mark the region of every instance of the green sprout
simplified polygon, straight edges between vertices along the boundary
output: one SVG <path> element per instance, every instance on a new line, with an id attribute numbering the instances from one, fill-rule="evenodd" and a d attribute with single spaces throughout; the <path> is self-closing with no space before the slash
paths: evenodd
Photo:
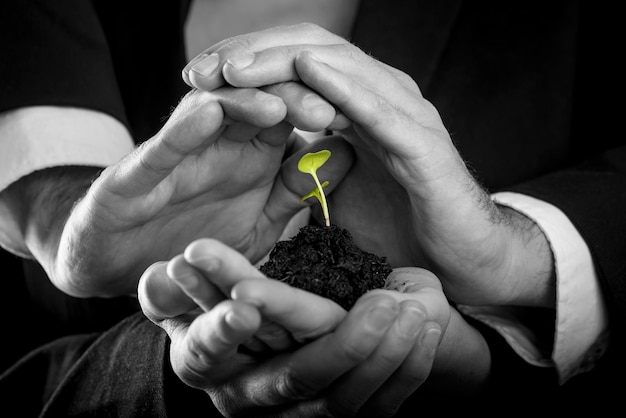
<path id="1" fill-rule="evenodd" d="M 313 153 L 308 153 L 302 156 L 298 163 L 298 168 L 301 172 L 310 174 L 313 178 L 316 184 L 316 188 L 300 199 L 300 203 L 311 197 L 315 196 L 321 204 L 326 226 L 330 226 L 330 223 L 328 207 L 323 189 L 326 186 L 330 183 L 327 181 L 321 184 L 317 175 L 317 171 L 330 157 L 332 153 L 328 150 L 323 150 Z"/>

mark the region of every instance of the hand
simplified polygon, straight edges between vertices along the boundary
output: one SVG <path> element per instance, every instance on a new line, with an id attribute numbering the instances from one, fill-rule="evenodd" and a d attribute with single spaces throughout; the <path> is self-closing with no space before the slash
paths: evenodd
<path id="1" fill-rule="evenodd" d="M 181 252 L 185 245 L 196 238 L 208 236 L 223 240 L 254 261 L 265 255 L 278 238 L 289 219 L 304 207 L 297 200 L 312 187 L 295 167 L 297 161 L 286 159 L 284 163 L 290 167 L 286 176 L 278 173 L 288 152 L 293 124 L 311 129 L 331 125 L 335 115 L 334 109 L 305 87 L 296 83 L 284 83 L 264 90 L 223 88 L 212 93 L 192 92 L 183 99 L 161 131 L 117 164 L 104 170 L 73 210 L 64 226 L 49 274 L 58 287 L 74 296 L 111 296 L 134 293 L 141 273 L 156 260 L 168 259 Z M 345 143 L 334 141 L 326 146 L 334 150 L 337 157 L 324 168 L 335 185 L 350 166 L 351 152 Z"/>
<path id="2" fill-rule="evenodd" d="M 430 372 L 441 334 L 447 328 L 452 314 L 438 280 L 429 272 L 419 269 L 402 269 L 392 273 L 391 283 L 395 290 L 375 290 L 364 295 L 348 313 L 332 301 L 265 277 L 239 253 L 215 240 L 206 239 L 193 242 L 184 252 L 167 263 L 157 263 L 145 272 L 139 284 L 139 300 L 146 316 L 166 331 L 172 340 L 170 356 L 175 373 L 190 386 L 206 390 L 223 415 L 286 416 L 353 416 L 360 410 L 376 416 L 392 416 L 406 398 L 422 385 Z M 268 333 L 269 326 L 284 331 Z M 447 351 L 457 356 L 462 350 L 457 349 Z M 248 350 L 237 350 L 242 344 Z"/>
<path id="3" fill-rule="evenodd" d="M 387 193 L 385 199 L 405 205 L 391 207 L 378 221 L 371 213 L 366 219 L 389 231 L 384 242 L 391 243 L 393 262 L 403 265 L 427 265 L 438 274 L 449 297 L 456 302 L 467 304 L 513 304 L 529 306 L 554 306 L 554 283 L 551 253 L 545 237 L 535 224 L 518 213 L 495 205 L 469 172 L 435 109 L 422 95 L 417 85 L 405 74 L 378 61 L 341 38 L 313 25 L 306 24 L 267 30 L 231 38 L 204 52 L 215 64 L 211 71 L 195 71 L 208 68 L 194 60 L 184 69 L 184 80 L 199 88 L 209 90 L 226 82 L 236 87 L 251 87 L 298 79 L 333 104 L 354 123 L 347 134 L 357 151 L 358 160 L 366 161 L 361 166 L 378 175 L 378 167 L 361 157 L 373 154 L 407 194 L 392 192 L 398 197 L 391 199 Z M 344 202 L 367 196 L 365 185 L 356 190 L 357 179 L 351 175 L 352 183 L 345 182 L 343 187 L 355 190 Z M 348 223 L 355 218 L 352 204 L 342 219 L 335 213 L 334 220 Z M 339 190 L 334 196 L 340 198 Z"/>

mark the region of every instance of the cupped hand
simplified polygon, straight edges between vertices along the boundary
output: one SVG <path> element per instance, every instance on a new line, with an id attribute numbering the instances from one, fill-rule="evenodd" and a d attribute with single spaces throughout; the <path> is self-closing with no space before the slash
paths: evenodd
<path id="1" fill-rule="evenodd" d="M 283 83 L 263 90 L 223 88 L 211 93 L 193 91 L 182 100 L 159 133 L 144 143 L 117 164 L 104 170 L 73 210 L 65 225 L 51 278 L 61 289 L 74 296 L 113 296 L 134 293 L 140 276 L 147 267 L 158 260 L 169 259 L 183 250 L 188 243 L 200 237 L 214 237 L 232 246 L 253 261 L 260 259 L 270 250 L 291 217 L 303 208 L 298 198 L 311 189 L 310 181 L 298 171 L 292 160 L 290 170 L 280 171 L 281 165 L 291 151 L 293 126 L 304 126 L 308 129 L 320 129 L 331 124 L 336 115 L 334 109 L 310 90 L 298 83 Z M 329 191 L 337 184 L 350 165 L 351 152 L 345 143 L 333 140 L 326 147 L 334 151 L 335 158 L 324 167 L 331 182 Z"/>
<path id="2" fill-rule="evenodd" d="M 419 88 L 408 75 L 377 60 L 345 40 L 314 25 L 304 24 L 277 28 L 231 38 L 209 49 L 198 59 L 192 60 L 182 73 L 185 80 L 198 88 L 209 90 L 226 83 L 239 87 L 252 87 L 297 79 L 324 97 L 352 122 L 352 127 L 343 131 L 357 150 L 356 175 L 352 175 L 333 196 L 339 203 L 334 203 L 334 220 L 346 228 L 362 231 L 371 228 L 381 234 L 357 233 L 367 248 L 378 248 L 397 265 L 426 265 L 438 274 L 449 297 L 458 303 L 473 304 L 515 304 L 531 306 L 552 306 L 551 254 L 544 236 L 533 223 L 512 211 L 503 210 L 492 202 L 489 195 L 473 178 L 455 147 L 436 109 L 423 97 Z M 372 185 L 365 183 L 363 179 L 373 180 Z"/>
<path id="3" fill-rule="evenodd" d="M 391 274 L 388 290 L 379 289 L 365 294 L 348 313 L 330 300 L 267 278 L 242 255 L 217 240 L 203 239 L 191 243 L 184 253 L 165 263 L 155 263 L 140 279 L 138 294 L 142 308 L 147 317 L 166 331 L 172 340 L 170 357 L 175 373 L 188 385 L 205 390 L 225 416 L 342 416 L 392 416 L 406 399 L 422 385 L 430 373 L 438 346 L 451 318 L 451 309 L 435 276 L 421 269 L 401 269 Z"/>

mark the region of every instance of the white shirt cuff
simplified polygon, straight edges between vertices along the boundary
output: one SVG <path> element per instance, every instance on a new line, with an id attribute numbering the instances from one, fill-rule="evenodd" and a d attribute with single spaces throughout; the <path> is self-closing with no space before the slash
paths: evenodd
<path id="1" fill-rule="evenodd" d="M 72 165 L 83 166 L 105 167 L 117 162 L 124 156 L 134 149 L 133 140 L 123 124 L 107 114 L 90 110 L 68 107 L 36 106 L 9 111 L 0 115 L 0 192 L 18 179 L 35 171 L 51 167 Z M 18 226 L 6 207 L 0 203 L 0 246 L 18 255 L 28 257 L 29 253 L 25 246 Z"/>
<path id="2" fill-rule="evenodd" d="M 608 328 L 608 317 L 602 291 L 594 267 L 589 249 L 583 239 L 564 213 L 549 203 L 521 194 L 509 192 L 500 192 L 492 196 L 497 203 L 513 208 L 533 220 L 542 230 L 548 239 L 554 256 L 557 285 L 556 323 L 552 354 L 548 359 L 539 347 L 547 345 L 536 340 L 533 330 L 524 327 L 506 307 L 461 307 L 461 311 L 486 323 L 498 331 L 518 354 L 529 363 L 540 366 L 555 366 L 558 373 L 560 382 L 563 383 L 572 377 L 593 367 L 593 363 L 602 353 L 605 348 L 606 336 Z"/>

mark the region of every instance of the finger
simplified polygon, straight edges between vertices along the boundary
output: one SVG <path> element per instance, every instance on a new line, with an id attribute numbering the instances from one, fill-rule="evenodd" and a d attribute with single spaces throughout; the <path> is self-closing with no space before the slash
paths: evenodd
<path id="1" fill-rule="evenodd" d="M 202 276 L 215 286 L 225 295 L 230 295 L 233 286 L 242 281 L 251 280 L 268 280 L 258 269 L 253 266 L 245 256 L 219 241 L 214 239 L 204 238 L 193 242 L 186 247 L 184 254 L 184 258 L 187 263 L 202 273 Z"/>
<path id="2" fill-rule="evenodd" d="M 418 341 L 413 347 L 403 363 L 375 394 L 371 396 L 362 409 L 375 416 L 386 417 L 395 415 L 402 405 L 426 380 L 430 374 L 442 333 L 437 324 L 430 322 L 424 325 L 418 337 Z"/>
<path id="3" fill-rule="evenodd" d="M 199 316 L 193 321 L 184 335 L 178 333 L 172 334 L 172 365 L 177 375 L 188 384 L 195 387 L 206 389 L 213 383 L 217 383 L 222 379 L 238 372 L 245 364 L 237 350 L 239 346 L 251 338 L 257 330 L 261 322 L 261 317 L 256 309 L 246 304 L 226 300 L 215 306 L 211 311 Z"/>
<path id="4" fill-rule="evenodd" d="M 285 153 L 286 156 L 290 156 L 295 153 L 309 145 L 309 141 L 301 135 L 296 132 L 292 132 L 288 139 L 286 146 Z"/>
<path id="5" fill-rule="evenodd" d="M 222 133 L 222 138 L 237 142 L 248 142 L 255 138 L 271 145 L 281 145 L 285 143 L 293 128 L 289 123 L 283 122 L 287 114 L 287 107 L 279 96 L 271 94 L 255 89 L 243 89 L 223 88 L 214 92 L 224 110 L 226 126 Z"/>
<path id="6" fill-rule="evenodd" d="M 288 330 L 295 340 L 302 343 L 317 338 L 334 330 L 346 315 L 346 311 L 334 302 L 307 291 L 295 288 L 277 280 L 258 280 L 241 282 L 234 286 L 231 293 L 233 300 L 244 302 L 256 307 L 261 313 L 265 319 L 280 325 Z"/>
<path id="7" fill-rule="evenodd" d="M 352 126 L 352 121 L 338 109 L 335 109 L 336 114 L 334 119 L 332 123 L 327 127 L 327 130 L 332 131 L 341 131 L 347 129 Z"/>
<path id="8" fill-rule="evenodd" d="M 261 130 L 257 136 L 259 140 L 270 145 L 276 146 L 279 145 L 286 145 L 289 140 L 289 138 L 293 131 L 293 126 L 289 123 L 285 121 L 269 128 Z"/>
<path id="9" fill-rule="evenodd" d="M 420 92 L 415 83 L 408 75 L 376 60 L 354 45 L 347 42 L 332 45 L 292 44 L 268 49 L 256 52 L 253 61 L 245 67 L 236 67 L 226 63 L 222 73 L 230 85 L 238 87 L 259 87 L 283 82 L 296 81 L 309 85 L 297 63 L 300 56 L 307 54 L 314 56 L 321 62 L 345 74 L 349 77 L 370 87 L 375 91 L 382 95 L 386 94 L 396 100 L 404 100 L 405 96 L 415 95 L 421 97 Z"/>
<path id="10" fill-rule="evenodd" d="M 339 70 L 332 67 L 314 57 L 310 52 L 304 52 L 296 58 L 296 66 L 305 83 L 317 91 L 337 107 L 349 118 L 363 128 L 372 136 L 378 139 L 384 147 L 394 154 L 403 155 L 405 159 L 418 158 L 420 154 L 419 143 L 415 138 L 426 138 L 433 136 L 427 131 L 432 123 L 431 116 L 433 112 L 429 109 L 425 109 L 430 106 L 426 101 L 412 94 L 408 94 L 404 88 L 396 88 L 388 93 L 380 94 L 375 81 L 369 80 L 366 88 L 361 82 Z M 388 99 L 394 97 L 394 104 Z"/>
<path id="11" fill-rule="evenodd" d="M 224 87 L 212 93 L 218 100 L 223 109 L 226 118 L 233 121 L 242 122 L 262 128 L 266 128 L 276 125 L 284 119 L 287 113 L 287 109 L 282 99 L 275 95 L 264 92 L 255 88 L 236 88 Z"/>
<path id="12" fill-rule="evenodd" d="M 334 383 L 330 391 L 327 408 L 334 413 L 341 415 L 360 409 L 366 402 L 394 373 L 405 361 L 415 345 L 418 335 L 423 328 L 426 314 L 422 305 L 414 301 L 406 301 L 400 304 L 400 312 L 394 323 L 387 331 L 382 341 L 368 358 Z"/>
<path id="13" fill-rule="evenodd" d="M 223 67 L 223 75 L 231 85 L 239 87 L 257 87 L 290 80 L 295 81 L 303 80 L 295 64 L 299 56 L 307 52 L 334 68 L 358 79 L 363 79 L 375 84 L 380 92 L 386 92 L 396 84 L 414 94 L 420 94 L 419 88 L 414 80 L 407 74 L 402 71 L 375 59 L 355 45 L 344 40 L 334 43 L 321 44 L 313 42 L 309 43 L 292 43 L 279 45 L 255 52 L 245 65 L 232 65 L 229 60 Z M 238 61 L 236 52 L 232 52 L 232 60 Z"/>
<path id="14" fill-rule="evenodd" d="M 287 44 L 328 44 L 346 42 L 342 38 L 327 31 L 316 25 L 304 23 L 291 26 L 269 29 L 229 38 L 207 49 L 190 61 L 182 71 L 182 78 L 190 86 L 209 91 L 216 89 L 225 83 L 221 70 L 226 61 L 239 65 L 253 58 L 253 54 L 258 51 Z"/>
<path id="15" fill-rule="evenodd" d="M 415 267 L 402 267 L 398 268 L 395 268 L 387 277 L 384 289 L 393 290 L 402 294 L 414 294 L 428 289 L 443 292 L 441 283 L 437 276 L 427 269 Z"/>
<path id="16" fill-rule="evenodd" d="M 261 287 L 268 286 L 270 281 L 241 254 L 220 242 L 212 239 L 202 239 L 194 242 L 187 247 L 183 257 L 175 257 L 168 266 L 168 272 L 194 301 L 206 311 L 211 310 L 216 303 L 225 295 L 231 295 L 236 301 L 234 287 L 245 284 L 249 282 L 262 283 Z M 285 330 L 284 323 L 272 320 L 278 315 L 264 316 L 264 321 L 259 333 L 256 337 L 272 349 L 279 351 L 291 347 L 294 339 Z M 242 294 L 252 296 L 245 300 L 240 301 L 253 303 L 264 307 L 266 311 L 270 313 L 282 310 L 281 306 L 266 307 L 262 304 L 267 301 L 262 298 L 257 299 L 256 296 L 264 296 L 263 293 L 246 293 L 245 286 Z M 269 303 L 287 304 L 292 307 L 290 300 L 278 300 L 274 298 Z M 336 315 L 340 315 L 341 308 L 331 305 L 328 309 Z M 320 328 L 324 325 L 329 328 L 338 321 L 325 320 Z M 324 306 L 324 302 L 317 304 Z M 288 286 L 283 284 L 283 289 Z"/>
<path id="17" fill-rule="evenodd" d="M 194 301 L 188 297 L 183 290 L 169 279 L 166 272 L 167 266 L 167 262 L 160 262 L 154 264 L 147 269 L 139 280 L 138 289 L 138 299 L 143 313 L 153 322 L 158 323 L 167 318 L 172 318 L 192 310 L 197 307 Z"/>
<path id="18" fill-rule="evenodd" d="M 267 369 L 261 368 L 254 371 L 246 380 L 247 384 L 241 389 L 244 395 L 252 404 L 281 405 L 289 401 L 313 398 L 339 377 L 369 357 L 379 344 L 399 313 L 399 306 L 393 298 L 380 294 L 361 298 L 348 314 L 346 318 L 335 331 L 320 338 L 304 346 L 289 356 L 281 356 L 266 365 Z"/>
<path id="19" fill-rule="evenodd" d="M 195 57 L 183 68 L 182 73 L 183 81 L 189 86 L 193 88 L 197 86 L 200 90 L 209 91 L 214 90 L 225 85 L 226 83 L 222 75 L 221 69 L 223 65 L 218 54 L 212 53 L 208 50 Z"/>
<path id="20" fill-rule="evenodd" d="M 97 181 L 104 181 L 103 186 L 97 189 L 100 193 L 113 193 L 127 197 L 131 197 L 149 193 L 157 185 L 170 174 L 173 169 L 191 153 L 200 147 L 215 140 L 219 135 L 223 119 L 222 107 L 213 96 L 206 93 L 196 92 L 186 96 L 169 118 L 167 122 L 157 135 L 145 142 L 120 163 L 110 168 L 111 174 L 107 176 L 100 176 Z M 99 198 L 104 201 L 107 197 Z"/>
<path id="21" fill-rule="evenodd" d="M 362 367 L 348 373 L 348 378 L 341 378 L 327 390 L 322 395 L 282 408 L 276 416 L 287 417 L 318 416 L 339 416 L 394 417 L 402 405 L 425 381 L 429 375 L 434 361 L 436 350 L 440 340 L 441 332 L 436 324 L 419 322 L 418 333 L 412 337 L 408 337 L 405 330 L 398 333 L 399 329 L 405 327 L 397 323 L 407 319 L 411 321 L 417 319 L 411 314 L 406 316 L 401 312 L 395 323 L 389 330 L 384 341 L 370 357 L 370 363 L 385 357 L 384 365 L 399 366 L 393 373 L 384 372 L 386 367 L 381 368 L 379 372 L 363 374 Z M 396 347 L 399 342 L 402 349 Z M 411 336 L 415 331 L 408 331 Z M 381 386 L 380 379 L 385 379 Z M 393 336 L 388 334 L 399 333 Z"/>
<path id="22" fill-rule="evenodd" d="M 224 139 L 235 142 L 239 142 L 243 143 L 251 141 L 251 139 L 257 136 L 262 130 L 260 127 L 252 125 L 248 123 L 240 122 L 233 122 L 225 127 L 221 136 Z"/>
<path id="23" fill-rule="evenodd" d="M 388 329 L 381 342 L 369 356 L 362 356 L 364 360 L 333 383 L 331 387 L 321 390 L 316 386 L 308 386 L 304 389 L 288 380 L 282 385 L 289 385 L 291 405 L 279 409 L 275 416 L 287 417 L 312 416 L 354 416 L 360 410 L 365 412 L 366 416 L 386 417 L 392 416 L 406 398 L 417 389 L 429 374 L 434 356 L 432 333 L 423 339 L 422 349 L 417 356 L 416 341 L 423 334 L 425 314 L 422 307 L 416 304 L 403 302 L 398 315 L 393 323 Z M 321 368 L 331 369 L 334 365 L 324 364 Z M 387 383 L 391 376 L 393 384 Z M 292 403 L 300 398 L 304 401 Z M 424 361 L 424 354 L 429 358 Z"/>
<path id="24" fill-rule="evenodd" d="M 187 247 L 184 254 L 184 263 L 180 262 L 181 266 L 191 267 L 195 271 L 201 273 L 206 282 L 195 277 L 191 286 L 195 293 L 192 297 L 200 296 L 195 299 L 200 306 L 210 309 L 214 303 L 215 299 L 211 299 L 213 286 L 220 290 L 224 295 L 233 295 L 233 286 L 247 282 L 269 282 L 269 280 L 240 253 L 216 240 L 210 239 L 202 239 L 194 242 Z M 281 324 L 273 321 L 269 318 L 265 318 L 263 325 L 257 338 L 275 350 L 283 350 L 293 345 L 293 339 Z M 210 283 L 212 288 L 203 290 Z M 288 301 L 280 301 L 284 303 Z"/>
<path id="25" fill-rule="evenodd" d="M 228 84 L 238 87 L 258 87 L 291 81 L 296 82 L 302 80 L 301 75 L 295 65 L 297 57 L 306 52 L 312 53 L 324 62 L 340 70 L 351 74 L 356 77 L 361 77 L 366 65 L 369 72 L 377 68 L 370 64 L 374 61 L 362 51 L 353 45 L 343 41 L 340 43 L 329 45 L 301 44 L 290 44 L 262 50 L 255 53 L 252 60 L 244 66 L 240 62 L 236 66 L 233 61 L 239 62 L 238 56 L 234 56 L 224 64 L 223 75 Z"/>
<path id="26" fill-rule="evenodd" d="M 179 289 L 198 306 L 206 312 L 210 311 L 215 305 L 227 297 L 227 295 L 223 294 L 217 286 L 205 279 L 201 272 L 187 262 L 183 255 L 178 255 L 171 260 L 167 265 L 167 276 L 178 285 Z"/>
<path id="27" fill-rule="evenodd" d="M 321 131 L 325 129 L 332 124 L 336 116 L 334 107 L 314 92 L 307 87 L 299 83 L 290 82 L 276 84 L 263 88 L 264 91 L 273 95 L 280 97 L 286 105 L 287 109 L 287 113 L 286 120 L 298 129 L 314 132 Z"/>

